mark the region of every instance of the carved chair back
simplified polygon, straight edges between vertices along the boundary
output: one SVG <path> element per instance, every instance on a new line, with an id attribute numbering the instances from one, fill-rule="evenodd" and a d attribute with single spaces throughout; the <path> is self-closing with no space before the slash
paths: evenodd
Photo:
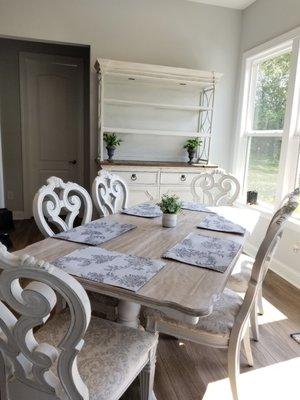
<path id="1" fill-rule="evenodd" d="M 238 180 L 232 175 L 227 173 L 221 169 L 217 169 L 209 173 L 205 173 L 201 174 L 193 179 L 191 186 L 192 193 L 194 200 L 211 206 L 218 206 L 227 205 L 231 206 L 237 198 L 239 194 L 240 190 L 240 185 Z"/>
<path id="2" fill-rule="evenodd" d="M 83 213 L 82 224 L 90 222 L 92 217 L 92 201 L 89 194 L 84 188 L 77 184 L 72 182 L 65 183 L 59 177 L 51 177 L 47 179 L 47 185 L 42 186 L 37 192 L 33 201 L 33 214 L 37 225 L 45 237 L 52 237 L 55 233 L 49 223 L 53 223 L 59 231 L 66 231 L 73 228 L 74 222 L 76 217 Z"/>
<path id="3" fill-rule="evenodd" d="M 248 319 L 253 306 L 266 274 L 267 269 L 269 265 L 269 260 L 271 259 L 277 244 L 282 235 L 283 229 L 288 219 L 296 209 L 298 207 L 297 196 L 297 191 L 294 191 L 288 198 L 286 202 L 276 212 L 273 217 L 262 242 L 259 248 L 253 265 L 251 277 L 249 283 L 241 309 L 236 319 L 232 332 L 233 342 L 238 338 L 242 337 L 244 327 Z"/>
<path id="4" fill-rule="evenodd" d="M 88 390 L 78 373 L 76 357 L 84 343 L 83 339 L 91 318 L 91 309 L 88 297 L 82 286 L 73 278 L 63 271 L 43 261 L 39 261 L 29 256 L 16 256 L 7 252 L 4 246 L 0 245 L 0 371 L 1 400 L 29 400 L 33 399 L 46 400 L 56 400 L 61 399 L 76 400 L 89 399 Z M 70 325 L 57 347 L 46 343 L 38 343 L 35 337 L 34 328 L 45 324 L 56 303 L 57 297 L 56 293 L 62 296 L 68 305 L 70 313 Z"/>
<path id="5" fill-rule="evenodd" d="M 92 185 L 92 196 L 94 204 L 101 217 L 102 216 L 107 216 L 115 213 L 127 207 L 128 195 L 128 189 L 125 181 L 120 177 L 105 170 L 100 170 Z"/>

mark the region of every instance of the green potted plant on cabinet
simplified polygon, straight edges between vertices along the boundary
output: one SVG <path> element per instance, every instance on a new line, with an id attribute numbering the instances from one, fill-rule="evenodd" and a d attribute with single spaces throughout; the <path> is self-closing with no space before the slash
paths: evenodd
<path id="1" fill-rule="evenodd" d="M 182 207 L 182 203 L 177 195 L 172 195 L 164 194 L 161 199 L 161 201 L 157 204 L 160 208 L 163 213 L 162 221 L 162 225 L 169 228 L 174 227 L 177 225 L 177 216 L 179 212 L 180 212 Z"/>
<path id="2" fill-rule="evenodd" d="M 113 157 L 115 150 L 118 145 L 119 147 L 123 139 L 118 138 L 115 133 L 104 133 L 103 138 L 106 144 L 106 146 L 108 157 L 108 161 L 113 161 Z"/>
<path id="3" fill-rule="evenodd" d="M 189 158 L 189 164 L 192 164 L 194 158 L 198 147 L 201 145 L 202 141 L 203 140 L 199 137 L 195 137 L 197 138 L 188 139 L 184 145 L 183 148 L 187 150 Z"/>

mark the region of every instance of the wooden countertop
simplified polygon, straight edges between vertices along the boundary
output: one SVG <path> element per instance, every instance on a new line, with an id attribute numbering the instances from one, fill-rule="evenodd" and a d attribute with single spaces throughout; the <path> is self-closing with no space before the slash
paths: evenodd
<path id="1" fill-rule="evenodd" d="M 218 166 L 216 165 L 211 164 L 207 165 L 203 164 L 189 164 L 186 162 L 170 162 L 150 161 L 128 160 L 115 160 L 112 162 L 106 160 L 99 162 L 98 166 L 108 166 L 106 165 L 114 166 L 138 166 L 145 167 L 149 166 L 154 167 L 165 167 L 188 168 L 209 168 L 207 169 L 214 168 L 218 168 Z"/>

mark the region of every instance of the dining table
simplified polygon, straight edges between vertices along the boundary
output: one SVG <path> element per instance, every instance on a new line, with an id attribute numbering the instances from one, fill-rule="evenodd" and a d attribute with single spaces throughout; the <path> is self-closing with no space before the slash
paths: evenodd
<path id="1" fill-rule="evenodd" d="M 136 327 L 140 326 L 139 317 L 141 305 L 159 310 L 172 317 L 187 323 L 196 324 L 201 317 L 209 315 L 212 311 L 214 300 L 224 289 L 237 260 L 244 248 L 247 240 L 258 220 L 256 213 L 251 210 L 232 207 L 227 207 L 231 214 L 239 213 L 247 230 L 244 235 L 201 229 L 197 227 L 209 213 L 185 210 L 178 215 L 178 224 L 173 228 L 166 228 L 162 226 L 162 218 L 145 218 L 119 213 L 104 218 L 122 223 L 133 224 L 137 227 L 100 245 L 104 249 L 141 257 L 147 257 L 162 261 L 166 264 L 156 275 L 136 292 L 120 287 L 75 276 L 85 289 L 91 292 L 104 294 L 119 299 L 118 314 L 118 322 L 127 326 Z M 190 233 L 195 233 L 208 236 L 230 239 L 240 244 L 239 250 L 228 267 L 223 273 L 169 259 L 162 259 L 162 254 L 181 241 Z M 19 255 L 27 254 L 51 263 L 55 260 L 87 245 L 49 237 L 14 253 Z"/>

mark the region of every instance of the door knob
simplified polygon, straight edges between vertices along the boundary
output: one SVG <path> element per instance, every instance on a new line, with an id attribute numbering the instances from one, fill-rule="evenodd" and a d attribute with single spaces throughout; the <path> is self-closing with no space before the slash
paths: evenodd
<path id="1" fill-rule="evenodd" d="M 77 162 L 77 160 L 71 160 L 70 159 L 69 164 L 71 164 L 75 165 Z"/>

